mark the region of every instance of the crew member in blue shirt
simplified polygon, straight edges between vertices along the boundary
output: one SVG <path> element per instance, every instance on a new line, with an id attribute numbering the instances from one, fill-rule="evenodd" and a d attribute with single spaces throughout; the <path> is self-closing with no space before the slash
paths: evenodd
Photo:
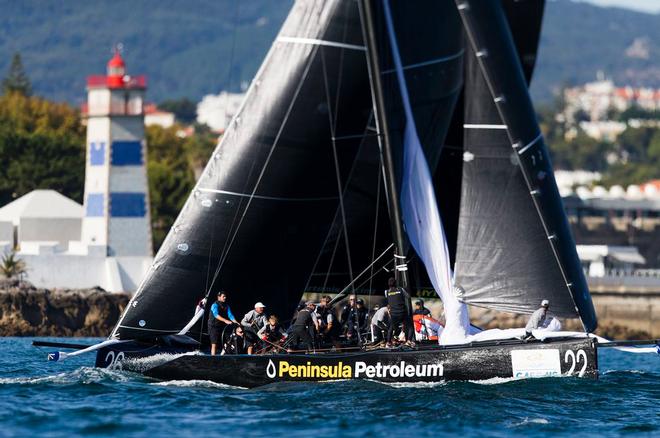
<path id="1" fill-rule="evenodd" d="M 217 300 L 211 307 L 209 314 L 208 324 L 209 328 L 209 333 L 211 345 L 211 355 L 215 355 L 217 350 L 218 343 L 222 344 L 222 335 L 225 328 L 233 323 L 238 325 L 238 323 L 226 301 L 227 301 L 227 295 L 224 291 L 220 291 L 217 296 Z"/>

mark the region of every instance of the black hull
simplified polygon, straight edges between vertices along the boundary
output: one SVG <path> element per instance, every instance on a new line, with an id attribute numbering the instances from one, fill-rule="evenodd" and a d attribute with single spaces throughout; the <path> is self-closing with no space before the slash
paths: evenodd
<path id="1" fill-rule="evenodd" d="M 451 347 L 431 346 L 414 350 L 381 350 L 353 353 L 313 354 L 211 356 L 192 351 L 187 352 L 185 347 L 152 347 L 130 343 L 120 344 L 100 350 L 97 355 L 96 367 L 119 368 L 162 380 L 206 380 L 234 386 L 251 388 L 283 381 L 321 381 L 343 379 L 367 379 L 391 383 L 484 380 L 496 378 L 522 378 L 554 376 L 568 376 L 596 378 L 598 374 L 596 343 L 593 339 L 556 339 L 544 342 L 502 341 L 469 346 Z"/>

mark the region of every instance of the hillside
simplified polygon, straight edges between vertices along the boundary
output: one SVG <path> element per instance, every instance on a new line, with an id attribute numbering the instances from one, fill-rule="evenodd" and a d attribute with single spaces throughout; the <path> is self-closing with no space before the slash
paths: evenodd
<path id="1" fill-rule="evenodd" d="M 51 99 L 79 103 L 84 97 L 85 76 L 102 73 L 114 42 L 123 42 L 130 72 L 147 74 L 149 78 L 149 99 L 156 101 L 186 96 L 196 100 L 209 93 L 216 93 L 221 89 L 240 89 L 240 83 L 251 79 L 288 12 L 293 0 L 197 0 L 193 4 L 179 0 L 114 0 L 110 2 L 79 0 L 57 1 L 53 0 L 33 1 L 0 0 L 0 76 L 6 73 L 12 53 L 20 51 L 36 93 Z M 618 82 L 660 86 L 660 15 L 650 15 L 622 9 L 597 7 L 589 4 L 548 0 L 537 75 L 533 83 L 533 96 L 548 101 L 552 90 L 565 83 L 580 83 L 593 79 L 600 69 Z"/>

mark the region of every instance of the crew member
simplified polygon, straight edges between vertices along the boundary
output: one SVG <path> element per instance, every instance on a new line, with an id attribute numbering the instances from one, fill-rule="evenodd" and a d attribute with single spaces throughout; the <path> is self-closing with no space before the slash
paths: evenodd
<path id="1" fill-rule="evenodd" d="M 357 299 L 355 307 L 350 309 L 347 321 L 347 330 L 346 335 L 349 340 L 356 339 L 361 340 L 360 334 L 366 327 L 368 312 L 364 305 L 364 301 L 361 299 Z"/>
<path id="2" fill-rule="evenodd" d="M 316 313 L 319 324 L 319 331 L 324 341 L 332 344 L 336 350 L 340 348 L 339 338 L 340 332 L 340 327 L 334 313 L 328 304 L 330 303 L 331 297 L 327 296 L 323 296 L 319 304 L 316 309 Z"/>
<path id="3" fill-rule="evenodd" d="M 386 293 L 390 310 L 390 325 L 387 334 L 387 347 L 393 347 L 392 341 L 394 332 L 402 323 L 405 338 L 408 345 L 414 346 L 414 329 L 412 326 L 412 321 L 410 311 L 410 298 L 407 292 L 402 288 L 397 286 L 395 278 L 388 279 L 388 289 Z"/>
<path id="4" fill-rule="evenodd" d="M 295 321 L 292 326 L 290 336 L 288 342 L 289 347 L 288 352 L 292 352 L 293 349 L 297 349 L 300 342 L 305 349 L 308 350 L 312 349 L 313 343 L 313 339 L 310 333 L 318 331 L 318 320 L 314 311 L 315 307 L 313 302 L 307 302 L 305 307 L 299 311 Z"/>
<path id="5" fill-rule="evenodd" d="M 549 301 L 544 299 L 541 303 L 541 307 L 534 312 L 531 316 L 525 328 L 526 332 L 524 339 L 528 339 L 533 338 L 532 330 L 535 330 L 544 325 L 549 307 Z"/>
<path id="6" fill-rule="evenodd" d="M 348 303 L 343 306 L 340 312 L 340 316 L 339 321 L 342 326 L 344 332 L 346 331 L 348 320 L 349 315 L 352 309 L 356 307 L 356 295 L 350 295 Z"/>
<path id="7" fill-rule="evenodd" d="M 385 340 L 387 334 L 390 326 L 390 308 L 389 304 L 378 309 L 371 319 L 371 327 L 372 343 L 379 343 Z"/>
<path id="8" fill-rule="evenodd" d="M 250 345 L 244 334 L 243 327 L 239 325 L 237 325 L 230 336 L 228 340 L 224 344 L 222 353 L 223 355 L 246 354 L 251 354 Z"/>
<path id="9" fill-rule="evenodd" d="M 241 325 L 245 328 L 252 329 L 257 332 L 266 325 L 267 321 L 267 317 L 265 313 L 265 306 L 262 302 L 258 302 L 254 305 L 254 309 L 245 314 L 241 321 Z"/>
<path id="10" fill-rule="evenodd" d="M 268 320 L 267 324 L 259 330 L 258 334 L 259 338 L 263 340 L 266 345 L 263 351 L 266 352 L 272 349 L 287 337 L 287 335 L 281 325 L 279 324 L 278 317 L 274 315 L 271 315 Z"/>
<path id="11" fill-rule="evenodd" d="M 415 302 L 415 310 L 413 311 L 413 315 L 431 316 L 431 311 L 427 308 L 424 306 L 424 302 L 421 298 Z"/>
<path id="12" fill-rule="evenodd" d="M 211 345 L 211 355 L 215 355 L 217 350 L 217 345 L 222 342 L 222 335 L 225 328 L 233 323 L 238 324 L 230 308 L 226 302 L 227 300 L 227 295 L 224 291 L 220 291 L 217 296 L 217 300 L 211 307 L 209 314 L 208 324 L 209 328 L 209 333 Z"/>

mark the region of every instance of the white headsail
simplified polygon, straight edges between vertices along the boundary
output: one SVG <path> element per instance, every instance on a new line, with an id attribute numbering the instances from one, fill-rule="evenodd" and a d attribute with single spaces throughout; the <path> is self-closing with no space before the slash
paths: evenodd
<path id="1" fill-rule="evenodd" d="M 404 136 L 404 160 L 402 189 L 400 194 L 403 219 L 408 237 L 427 270 L 428 275 L 444 306 L 446 324 L 440 339 L 440 344 L 453 344 L 465 342 L 469 328 L 469 317 L 466 305 L 455 296 L 452 285 L 452 272 L 446 239 L 437 205 L 433 184 L 428 164 L 419 140 L 413 116 L 389 6 L 389 0 L 384 0 L 384 10 L 390 43 L 406 119 L 406 126 Z"/>

